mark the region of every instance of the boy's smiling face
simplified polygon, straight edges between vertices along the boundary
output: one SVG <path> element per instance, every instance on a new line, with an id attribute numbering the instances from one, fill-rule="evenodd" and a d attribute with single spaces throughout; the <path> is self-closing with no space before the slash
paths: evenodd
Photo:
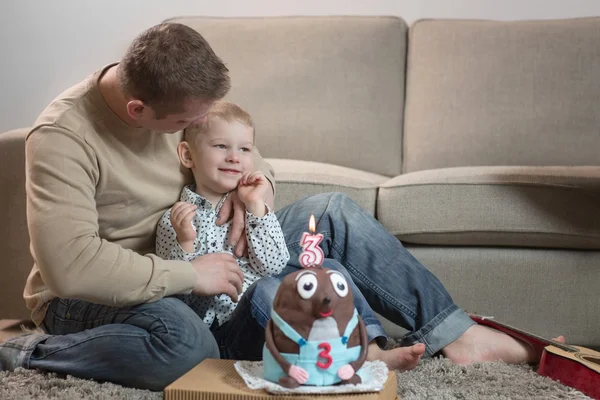
<path id="1" fill-rule="evenodd" d="M 254 133 L 252 128 L 245 125 L 236 120 L 229 122 L 219 118 L 212 118 L 210 122 L 210 129 L 206 132 L 197 133 L 193 142 L 188 144 L 193 162 L 191 169 L 194 175 L 197 187 L 197 192 L 206 198 L 215 197 L 220 198 L 221 195 L 237 188 L 238 183 L 243 174 L 254 170 L 254 163 L 252 154 Z"/>

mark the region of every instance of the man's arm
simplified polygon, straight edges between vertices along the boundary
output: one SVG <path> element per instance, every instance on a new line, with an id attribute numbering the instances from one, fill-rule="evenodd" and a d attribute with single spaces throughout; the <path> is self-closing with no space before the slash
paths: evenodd
<path id="1" fill-rule="evenodd" d="M 253 147 L 253 154 L 255 166 L 255 169 L 262 172 L 271 184 L 272 190 L 271 192 L 267 192 L 267 196 L 265 201 L 270 208 L 274 209 L 275 183 L 275 172 L 272 166 L 263 159 L 256 147 Z"/>
<path id="2" fill-rule="evenodd" d="M 26 141 L 26 166 L 27 218 L 33 256 L 46 285 L 59 297 L 80 299 L 102 304 L 115 305 L 128 305 L 157 300 L 165 296 L 178 293 L 190 293 L 197 276 L 191 263 L 176 261 L 165 261 L 154 255 L 143 256 L 100 237 L 95 199 L 96 184 L 99 180 L 99 171 L 94 152 L 81 138 L 69 131 L 56 126 L 42 126 L 31 132 Z"/>

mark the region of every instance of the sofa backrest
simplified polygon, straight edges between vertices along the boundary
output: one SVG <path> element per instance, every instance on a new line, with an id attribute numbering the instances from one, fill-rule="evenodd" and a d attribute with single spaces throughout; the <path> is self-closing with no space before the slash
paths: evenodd
<path id="1" fill-rule="evenodd" d="M 200 32 L 231 70 L 233 88 L 227 99 L 239 103 L 251 113 L 256 123 L 256 143 L 263 156 L 271 158 L 286 158 L 324 162 L 391 176 L 400 174 L 401 167 L 405 58 L 406 54 L 407 26 L 402 19 L 394 17 L 303 17 L 227 18 L 181 17 L 169 21 L 184 23 Z"/>
<path id="2" fill-rule="evenodd" d="M 562 20 L 501 22 L 495 21 L 419 20 L 411 26 L 409 33 L 404 141 L 404 172 L 446 167 L 490 165 L 600 165 L 600 113 L 598 109 L 600 98 L 600 17 Z"/>
<path id="3" fill-rule="evenodd" d="M 26 309 L 22 295 L 27 276 L 31 270 L 33 263 L 29 250 L 29 238 L 26 219 L 25 172 L 25 137 L 30 129 L 19 129 L 0 134 L 0 158 L 2 167 L 0 167 L 0 184 L 2 189 L 0 195 L 0 209 L 4 214 L 3 223 L 0 232 L 0 281 L 0 319 L 24 319 L 29 318 L 30 312 Z"/>

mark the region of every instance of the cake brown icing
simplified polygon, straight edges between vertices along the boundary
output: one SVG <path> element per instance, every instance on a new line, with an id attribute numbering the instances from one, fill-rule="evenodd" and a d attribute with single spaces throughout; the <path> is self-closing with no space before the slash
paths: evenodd
<path id="1" fill-rule="evenodd" d="M 358 383 L 362 380 L 356 373 L 366 360 L 368 340 L 365 325 L 359 315 L 357 323 L 348 337 L 343 336 L 355 312 L 353 295 L 346 280 L 342 274 L 336 271 L 324 268 L 320 265 L 314 265 L 297 272 L 287 275 L 283 280 L 276 294 L 273 304 L 273 311 L 306 341 L 313 343 L 317 341 L 333 341 L 337 342 L 341 339 L 348 349 L 360 346 L 359 352 L 354 351 L 359 357 L 343 365 L 350 365 L 354 371 L 352 376 L 346 379 L 339 378 L 339 383 Z M 279 382 L 282 386 L 292 388 L 298 386 L 302 383 L 290 376 L 290 369 L 292 365 L 282 354 L 299 354 L 301 345 L 305 343 L 300 339 L 300 344 L 289 338 L 276 323 L 270 320 L 267 325 L 265 335 L 265 347 L 286 376 L 279 377 Z M 327 354 L 327 345 L 320 344 L 324 346 L 324 352 L 315 357 L 314 362 L 319 368 L 315 368 L 316 373 L 329 367 L 332 361 Z M 340 371 L 328 371 L 339 375 Z M 265 368 L 269 368 L 269 364 L 265 361 Z"/>

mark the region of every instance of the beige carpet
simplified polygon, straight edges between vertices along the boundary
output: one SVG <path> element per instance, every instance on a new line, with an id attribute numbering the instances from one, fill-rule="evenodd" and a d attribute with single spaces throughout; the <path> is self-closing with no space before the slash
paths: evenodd
<path id="1" fill-rule="evenodd" d="M 521 399 L 580 400 L 589 398 L 581 393 L 537 374 L 531 367 L 510 365 L 500 362 L 475 364 L 468 366 L 456 365 L 442 358 L 424 360 L 415 370 L 398 374 L 398 395 L 404 400 L 434 399 L 447 400 L 459 399 L 464 400 L 488 399 L 492 400 Z M 153 392 L 128 388 L 110 383 L 102 383 L 32 370 L 18 369 L 12 372 L 0 372 L 0 400 L 47 399 L 96 399 L 100 400 L 117 399 L 153 399 L 158 400 L 163 398 L 162 392 Z M 0 342 L 20 332 L 19 324 L 15 321 L 0 321 Z"/>
<path id="2" fill-rule="evenodd" d="M 538 375 L 527 366 L 511 366 L 499 362 L 461 366 L 450 363 L 447 359 L 436 358 L 423 361 L 415 370 L 398 374 L 399 397 L 404 400 L 432 399 L 449 400 L 457 399 L 466 400 L 492 399 L 497 400 L 516 399 L 573 400 L 590 399 L 581 393 Z M 18 369 L 13 372 L 0 372 L 0 400 L 11 400 L 35 399 L 39 400 L 54 399 L 127 399 L 131 400 L 146 399 L 158 400 L 163 398 L 162 393 L 126 388 L 110 383 L 102 383 L 29 370 Z"/>

